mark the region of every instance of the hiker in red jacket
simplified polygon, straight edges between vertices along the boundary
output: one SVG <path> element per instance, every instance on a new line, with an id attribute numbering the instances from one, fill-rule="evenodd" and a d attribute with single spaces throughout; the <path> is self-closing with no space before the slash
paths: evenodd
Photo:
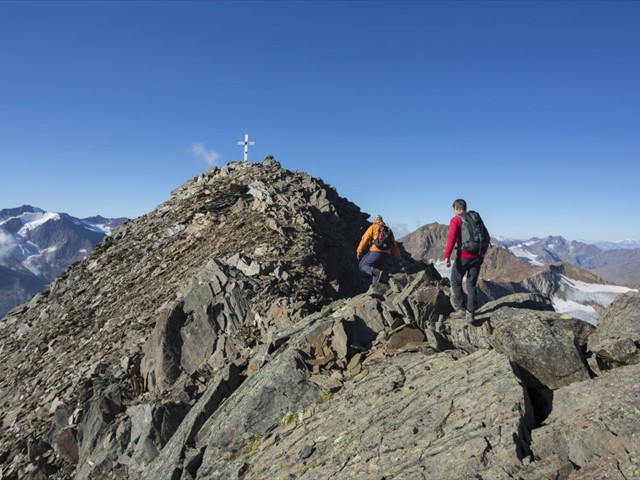
<path id="1" fill-rule="evenodd" d="M 463 220 L 461 216 L 467 214 L 467 205 L 464 199 L 456 199 L 453 203 L 454 216 L 450 221 L 450 225 L 444 257 L 446 268 L 451 266 L 450 257 L 456 245 L 456 253 L 455 263 L 451 272 L 451 282 L 454 295 L 454 305 L 456 310 L 453 315 L 465 317 L 469 323 L 473 322 L 477 308 L 477 293 L 476 286 L 484 256 L 488 247 L 489 235 L 482 224 L 487 243 L 474 252 L 468 251 L 463 248 L 462 231 Z M 467 295 L 465 299 L 462 287 L 462 280 L 465 274 L 467 275 L 466 285 L 467 289 Z"/>
<path id="2" fill-rule="evenodd" d="M 403 264 L 399 248 L 391 230 L 384 222 L 380 215 L 376 215 L 374 222 L 366 231 L 363 235 L 357 250 L 357 257 L 360 261 L 359 265 L 359 269 L 371 277 L 371 284 L 379 282 L 383 272 L 383 267 L 387 260 L 389 253 L 393 254 L 402 267 Z M 380 243 L 380 229 L 388 229 L 388 238 L 382 239 L 383 243 Z M 368 249 L 367 254 L 363 253 Z"/>

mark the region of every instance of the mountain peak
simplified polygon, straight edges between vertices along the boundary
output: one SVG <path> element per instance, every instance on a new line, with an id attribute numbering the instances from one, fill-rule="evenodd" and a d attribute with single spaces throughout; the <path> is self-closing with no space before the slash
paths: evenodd
<path id="1" fill-rule="evenodd" d="M 6 326 L 30 325 L 26 330 L 4 329 L 7 339 L 2 350 L 2 377 L 7 379 L 15 375 L 36 380 L 52 392 L 71 381 L 58 400 L 72 406 L 82 394 L 83 382 L 78 373 L 99 362 L 116 367 L 124 357 L 135 358 L 159 319 L 159 313 L 170 305 L 183 311 L 193 301 L 191 291 L 209 275 L 215 275 L 217 287 L 207 287 L 196 295 L 213 295 L 218 288 L 230 293 L 227 300 L 215 307 L 219 313 L 198 310 L 197 318 L 207 322 L 207 315 L 218 315 L 223 329 L 231 325 L 258 324 L 257 330 L 283 328 L 335 299 L 353 295 L 366 289 L 366 281 L 358 272 L 355 250 L 369 216 L 322 181 L 306 174 L 283 169 L 277 162 L 270 159 L 260 163 L 239 162 L 208 170 L 175 189 L 168 200 L 149 213 L 124 223 L 103 240 L 85 260 L 75 264 L 55 279 L 44 292 L 10 314 L 5 321 Z M 25 382 L 10 391 L 2 388 L 2 404 L 25 394 L 25 413 L 11 431 L 23 428 L 27 422 L 36 422 L 39 432 L 49 427 L 34 417 L 40 397 L 31 395 Z M 22 350 L 32 345 L 51 345 L 52 358 L 43 364 L 20 361 Z M 205 354 L 209 347 L 190 354 L 192 359 Z M 230 356 L 234 347 L 230 343 L 227 348 Z"/>
<path id="2" fill-rule="evenodd" d="M 25 213 L 44 213 L 44 210 L 30 205 L 24 205 L 14 208 L 9 208 L 0 210 L 0 222 L 8 218 L 15 217 L 19 216 Z"/>

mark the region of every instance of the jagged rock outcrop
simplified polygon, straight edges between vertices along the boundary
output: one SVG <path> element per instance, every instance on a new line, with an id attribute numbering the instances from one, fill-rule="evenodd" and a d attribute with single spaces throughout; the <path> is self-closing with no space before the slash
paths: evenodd
<path id="1" fill-rule="evenodd" d="M 594 450 L 574 450 L 583 437 L 565 435 L 559 451 L 551 449 L 552 440 L 575 427 L 594 432 L 608 462 L 618 459 L 624 468 L 634 466 L 633 454 L 623 452 L 603 428 L 599 407 L 606 400 L 607 416 L 623 411 L 633 415 L 637 392 L 621 383 L 636 370 L 619 374 L 614 363 L 592 368 L 594 353 L 587 347 L 594 327 L 551 311 L 551 301 L 542 295 L 516 294 L 482 306 L 473 325 L 452 316 L 449 288 L 432 265 L 406 259 L 407 270 L 389 275 L 387 281 L 370 287 L 357 269 L 355 250 L 368 216 L 318 179 L 283 169 L 270 157 L 260 164 L 236 163 L 204 173 L 174 191 L 170 199 L 148 215 L 122 225 L 87 258 L 56 279 L 47 290 L 0 321 L 0 465 L 3 479 L 233 479 L 298 478 L 302 479 L 531 478 L 554 471 L 552 478 L 577 478 L 589 470 L 610 468 Z M 640 434 L 640 422 L 612 432 L 633 444 Z M 583 417 L 568 412 L 573 389 L 583 395 Z M 634 399 L 618 399 L 617 395 L 635 394 Z"/>

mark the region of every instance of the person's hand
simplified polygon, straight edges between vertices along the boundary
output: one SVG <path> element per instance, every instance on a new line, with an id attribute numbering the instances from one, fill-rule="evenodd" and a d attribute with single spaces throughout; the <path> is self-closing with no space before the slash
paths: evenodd
<path id="1" fill-rule="evenodd" d="M 446 259 L 445 260 L 445 265 L 448 269 L 451 265 L 451 263 L 449 258 L 448 258 Z"/>

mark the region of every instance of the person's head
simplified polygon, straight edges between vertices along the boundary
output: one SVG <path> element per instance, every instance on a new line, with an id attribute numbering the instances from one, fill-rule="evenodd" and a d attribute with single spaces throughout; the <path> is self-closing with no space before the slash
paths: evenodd
<path id="1" fill-rule="evenodd" d="M 455 213 L 458 214 L 467 210 L 467 205 L 465 200 L 463 199 L 456 199 L 453 203 L 453 208 Z"/>
<path id="2" fill-rule="evenodd" d="M 374 217 L 374 223 L 377 222 L 383 222 L 383 220 L 381 216 L 381 214 L 380 216 L 379 214 Z"/>

